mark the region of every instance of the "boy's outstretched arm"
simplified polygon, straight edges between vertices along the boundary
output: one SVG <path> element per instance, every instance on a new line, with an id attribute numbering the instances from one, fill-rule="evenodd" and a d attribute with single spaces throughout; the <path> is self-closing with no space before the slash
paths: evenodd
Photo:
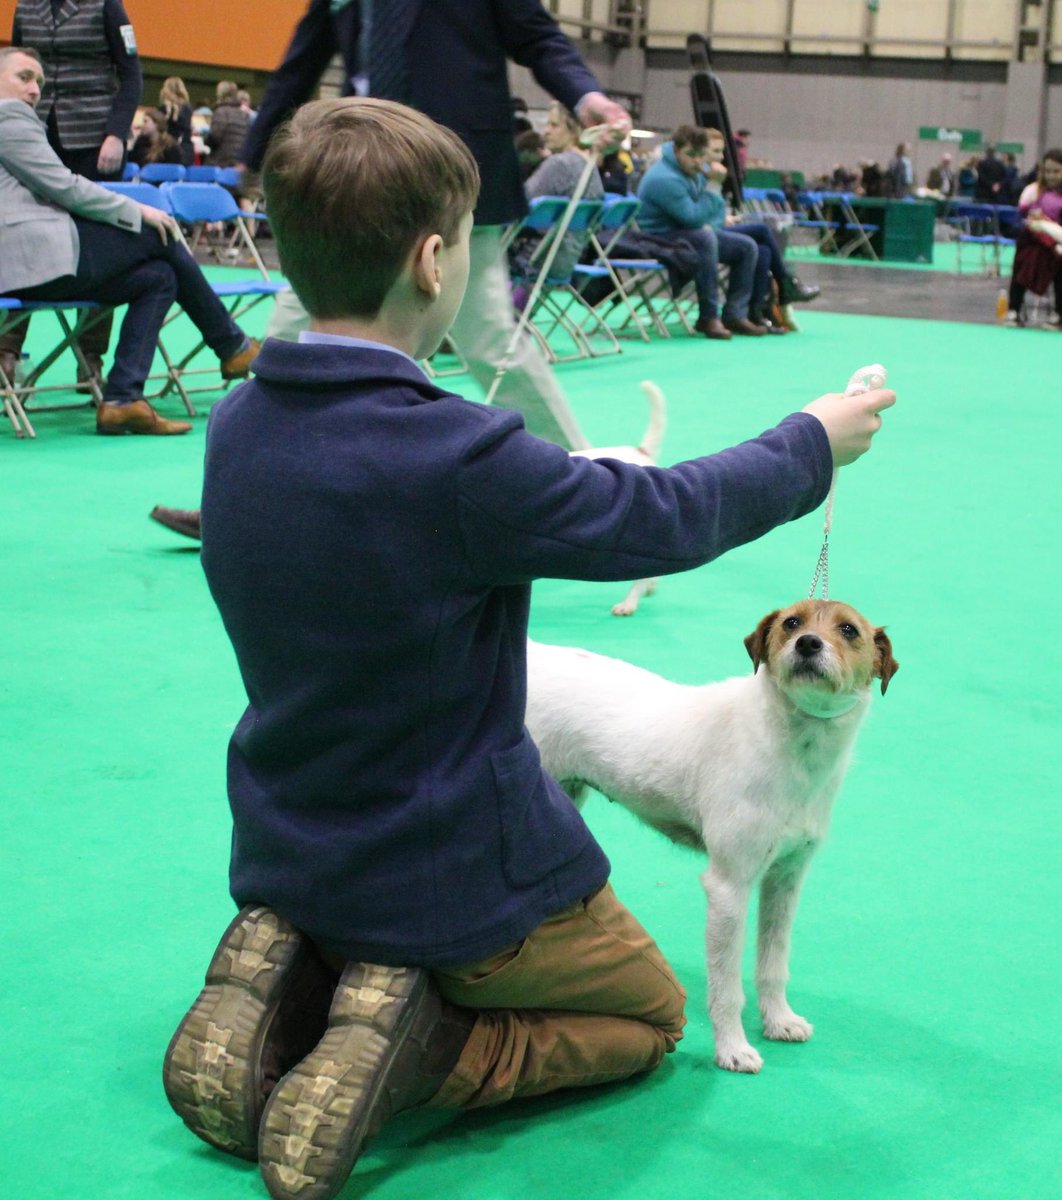
<path id="1" fill-rule="evenodd" d="M 847 465 L 855 461 L 870 448 L 872 438 L 882 425 L 880 413 L 895 404 L 896 396 L 891 389 L 878 389 L 855 395 L 833 393 L 825 395 L 805 406 L 804 411 L 816 417 L 825 428 L 830 445 L 834 467 Z"/>

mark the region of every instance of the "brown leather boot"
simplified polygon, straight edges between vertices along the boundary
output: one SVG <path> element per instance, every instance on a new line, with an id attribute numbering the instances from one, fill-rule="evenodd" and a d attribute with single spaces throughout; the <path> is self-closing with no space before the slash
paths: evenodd
<path id="1" fill-rule="evenodd" d="M 725 327 L 732 332 L 744 336 L 751 336 L 756 337 L 765 335 L 767 330 L 746 318 L 723 319 Z"/>
<path id="2" fill-rule="evenodd" d="M 174 421 L 161 417 L 146 400 L 140 399 L 126 404 L 104 403 L 98 406 L 96 413 L 97 433 L 107 435 L 130 434 L 155 435 L 162 436 L 188 433 L 193 427 L 186 421 Z"/>
<path id="3" fill-rule="evenodd" d="M 719 318 L 700 318 L 694 324 L 694 329 L 698 332 L 713 340 L 730 340 L 731 334 Z"/>
<path id="4" fill-rule="evenodd" d="M 201 540 L 200 510 L 182 510 L 156 505 L 149 514 L 150 518 L 172 531 L 196 540 Z"/>
<path id="5" fill-rule="evenodd" d="M 260 352 L 261 346 L 259 341 L 252 338 L 245 349 L 221 361 L 220 367 L 222 378 L 228 380 L 246 378 L 254 361 Z"/>
<path id="6" fill-rule="evenodd" d="M 328 1029 L 318 1046 L 275 1087 L 262 1116 L 258 1156 L 264 1180 L 273 1200 L 330 1200 L 342 1189 L 364 1145 L 391 1116 L 429 1101 L 439 1090 L 457 1062 L 475 1023 L 475 1011 L 458 1008 L 442 1000 L 424 969 L 348 963 L 341 977 L 330 1010 Z"/>

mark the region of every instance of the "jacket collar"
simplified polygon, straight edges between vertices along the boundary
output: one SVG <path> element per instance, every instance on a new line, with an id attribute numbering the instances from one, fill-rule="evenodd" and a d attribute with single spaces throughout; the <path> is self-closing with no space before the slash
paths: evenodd
<path id="1" fill-rule="evenodd" d="M 355 384 L 360 388 L 377 382 L 389 385 L 404 384 L 431 398 L 450 394 L 431 383 L 417 365 L 403 355 L 392 353 L 384 349 L 314 343 L 298 343 L 272 338 L 265 341 L 253 367 L 254 374 L 266 383 L 296 388 L 349 387 Z"/>

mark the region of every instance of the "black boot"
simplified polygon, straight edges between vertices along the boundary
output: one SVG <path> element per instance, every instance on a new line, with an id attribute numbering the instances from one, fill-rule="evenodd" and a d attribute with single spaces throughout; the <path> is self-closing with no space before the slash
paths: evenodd
<path id="1" fill-rule="evenodd" d="M 756 306 L 750 305 L 749 314 L 749 320 L 765 329 L 768 334 L 782 335 L 788 332 L 785 326 L 774 322 L 769 315 L 769 309 L 765 306 Z"/>
<path id="2" fill-rule="evenodd" d="M 258 1153 L 264 1180 L 274 1200 L 330 1200 L 342 1189 L 365 1144 L 391 1116 L 430 1101 L 453 1070 L 475 1024 L 476 1013 L 443 1002 L 424 969 L 348 963 L 336 989 L 326 1033 L 316 1048 L 277 1085 L 263 1113 Z"/>
<path id="3" fill-rule="evenodd" d="M 803 285 L 795 275 L 786 275 L 779 289 L 780 295 L 780 304 L 785 305 L 797 302 L 807 302 L 815 299 L 820 293 L 820 288 L 813 285 Z"/>

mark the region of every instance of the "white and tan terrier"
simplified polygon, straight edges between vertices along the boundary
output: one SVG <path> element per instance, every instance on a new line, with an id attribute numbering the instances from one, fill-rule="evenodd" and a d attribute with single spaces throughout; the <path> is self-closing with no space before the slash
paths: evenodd
<path id="1" fill-rule="evenodd" d="M 683 686 L 625 662 L 578 649 L 529 643 L 527 725 L 541 752 L 543 765 L 579 804 L 588 786 L 621 805 L 674 841 L 709 853 L 709 866 L 701 878 L 708 897 L 707 958 L 716 1064 L 728 1070 L 758 1073 L 763 1060 L 746 1038 L 741 1017 L 744 1004 L 741 970 L 748 907 L 753 886 L 759 883 L 759 920 L 756 982 L 765 1036 L 778 1041 L 807 1041 L 813 1026 L 791 1010 L 786 998 L 791 932 L 801 884 L 813 854 L 825 836 L 833 804 L 849 764 L 857 734 L 870 704 L 871 680 L 879 678 L 882 694 L 898 668 L 888 636 L 846 603 L 807 599 L 767 615 L 745 641 L 755 673 L 704 686 Z"/>

